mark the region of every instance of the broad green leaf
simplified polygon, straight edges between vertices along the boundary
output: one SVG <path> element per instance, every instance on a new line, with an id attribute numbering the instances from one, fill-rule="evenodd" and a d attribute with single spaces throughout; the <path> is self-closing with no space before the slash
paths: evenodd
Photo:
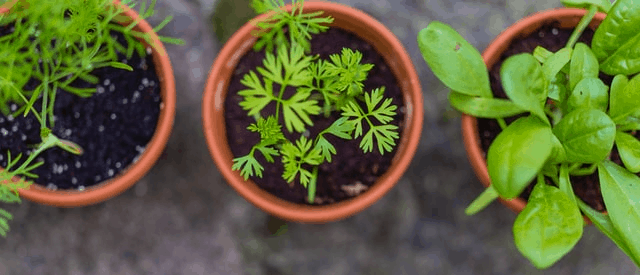
<path id="1" fill-rule="evenodd" d="M 593 52 L 599 61 L 603 61 L 610 56 L 614 54 L 615 51 L 640 32 L 640 26 L 637 19 L 640 18 L 640 0 L 617 0 L 610 10 L 607 15 L 594 34 L 591 45 Z"/>
<path id="2" fill-rule="evenodd" d="M 563 48 L 548 58 L 544 63 L 542 67 L 544 73 L 547 80 L 555 80 L 556 76 L 571 59 L 573 50 L 570 48 Z"/>
<path id="3" fill-rule="evenodd" d="M 619 102 L 618 101 L 623 98 L 622 97 L 621 93 L 623 93 L 625 88 L 629 82 L 629 79 L 624 75 L 616 75 L 613 80 L 611 85 L 610 94 L 610 108 L 609 113 L 613 118 L 612 111 L 612 110 L 616 110 L 615 111 L 619 110 L 618 106 Z"/>
<path id="4" fill-rule="evenodd" d="M 513 231 L 516 248 L 538 268 L 543 269 L 552 265 L 572 249 L 582 236 L 583 230 L 583 223 L 581 214 L 575 202 L 558 188 L 539 182 L 535 187 L 529 198 L 527 205 L 515 220 Z"/>
<path id="5" fill-rule="evenodd" d="M 465 215 L 473 215 L 483 209 L 500 196 L 498 194 L 492 185 L 491 185 L 483 191 L 465 210 Z"/>
<path id="6" fill-rule="evenodd" d="M 593 209 L 585 203 L 578 198 L 576 198 L 579 207 L 587 218 L 589 218 L 594 225 L 604 234 L 608 237 L 638 266 L 640 267 L 640 257 L 633 257 L 631 250 L 628 245 L 618 231 L 614 226 L 611 220 L 608 215 L 603 214 Z"/>
<path id="7" fill-rule="evenodd" d="M 436 76 L 448 87 L 456 92 L 468 95 L 491 98 L 492 97 L 487 68 L 479 52 L 458 33 L 448 25 L 437 21 L 433 21 L 425 28 L 418 33 L 417 40 L 419 47 L 423 57 Z"/>
<path id="8" fill-rule="evenodd" d="M 553 132 L 563 145 L 567 156 L 567 161 L 578 163 L 596 163 L 605 159 L 609 154 L 612 148 L 615 137 L 616 126 L 610 118 L 602 111 L 595 109 L 578 109 L 566 115 L 554 128 Z"/>
<path id="9" fill-rule="evenodd" d="M 628 116 L 640 111 L 640 74 L 628 81 L 627 85 L 624 85 L 624 88 L 621 93 L 618 88 L 611 93 L 611 104 L 609 113 L 614 122 L 619 124 L 623 124 Z M 619 79 L 620 85 L 624 84 L 624 79 Z"/>
<path id="10" fill-rule="evenodd" d="M 513 116 L 527 111 L 516 105 L 511 101 L 505 99 L 487 98 L 471 96 L 452 91 L 449 93 L 449 102 L 454 108 L 464 113 L 475 117 L 486 118 L 500 118 Z"/>
<path id="11" fill-rule="evenodd" d="M 539 62 L 544 64 L 547 60 L 549 58 L 555 54 L 545 48 L 537 45 L 533 52 L 533 55 Z"/>
<path id="12" fill-rule="evenodd" d="M 574 8 L 588 9 L 591 5 L 596 5 L 600 11 L 607 13 L 611 8 L 611 4 L 610 0 L 561 0 L 561 2 L 565 7 Z"/>
<path id="13" fill-rule="evenodd" d="M 637 35 L 629 40 L 610 56 L 601 64 L 601 71 L 607 74 L 612 75 L 620 74 L 629 75 L 635 74 L 640 72 L 640 32 Z"/>
<path id="14" fill-rule="evenodd" d="M 599 72 L 599 65 L 598 61 L 596 57 L 591 50 L 586 44 L 582 43 L 577 43 L 574 50 L 572 55 L 570 64 L 569 83 L 569 88 L 572 92 L 578 83 L 587 78 L 598 78 Z"/>
<path id="15" fill-rule="evenodd" d="M 631 254 L 637 259 L 640 257 L 640 234 L 637 233 L 640 228 L 640 196 L 640 179 L 635 175 L 625 169 L 610 161 L 605 161 L 597 165 L 602 195 L 610 218 L 614 226 L 628 245 Z"/>
<path id="16" fill-rule="evenodd" d="M 558 138 L 554 135 L 553 134 L 551 139 L 552 147 L 552 152 L 548 160 L 551 163 L 555 164 L 563 162 L 566 160 L 566 153 L 564 148 L 562 144 Z"/>
<path id="17" fill-rule="evenodd" d="M 584 78 L 577 84 L 567 100 L 567 112 L 570 112 L 576 109 L 583 108 L 592 108 L 600 110 L 604 112 L 607 110 L 609 97 L 608 92 L 608 88 L 599 78 Z"/>
<path id="18" fill-rule="evenodd" d="M 624 132 L 618 131 L 616 133 L 615 142 L 617 146 L 619 153 L 621 159 L 627 169 L 632 173 L 636 173 L 640 172 L 640 141 L 633 136 Z"/>
<path id="19" fill-rule="evenodd" d="M 560 103 L 565 102 L 567 98 L 569 93 L 567 92 L 566 83 L 567 83 L 566 74 L 560 71 L 551 81 L 549 84 L 549 88 L 548 97 Z"/>
<path id="20" fill-rule="evenodd" d="M 548 124 L 548 121 L 544 111 L 544 106 L 547 96 L 547 81 L 541 66 L 535 58 L 530 54 L 526 53 L 512 56 L 507 59 L 503 64 L 500 71 L 503 86 L 506 94 L 516 105 L 530 112 Z"/>
<path id="21" fill-rule="evenodd" d="M 550 127 L 535 117 L 531 116 L 520 118 L 511 124 L 499 134 L 489 148 L 487 156 L 487 163 L 489 175 L 493 186 L 503 199 L 511 199 L 519 195 L 541 169 L 552 152 L 552 132 Z"/>

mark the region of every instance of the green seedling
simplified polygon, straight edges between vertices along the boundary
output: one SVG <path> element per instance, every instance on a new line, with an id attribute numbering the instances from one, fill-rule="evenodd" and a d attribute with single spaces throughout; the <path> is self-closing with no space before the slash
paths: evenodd
<path id="1" fill-rule="evenodd" d="M 256 33 L 259 37 L 256 49 L 267 48 L 263 66 L 246 74 L 240 82 L 247 88 L 238 93 L 244 98 L 240 105 L 251 116 L 257 117 L 257 121 L 249 126 L 248 131 L 260 133 L 260 142 L 253 146 L 249 154 L 234 159 L 233 170 L 238 170 L 245 180 L 252 176 L 262 177 L 263 167 L 254 156 L 257 151 L 269 162 L 274 162 L 274 157 L 280 157 L 284 167 L 283 179 L 290 184 L 297 179 L 308 191 L 307 201 L 314 203 L 319 164 L 331 161 L 337 150 L 326 137 L 330 135 L 347 140 L 362 137 L 359 147 L 366 153 L 376 150 L 381 154 L 391 152 L 399 137 L 397 126 L 390 124 L 396 114 L 397 107 L 391 103 L 392 99 L 384 97 L 384 86 L 368 92 L 364 90 L 364 83 L 373 64 L 361 64 L 362 53 L 343 47 L 341 54 L 333 54 L 327 61 L 304 53 L 310 46 L 310 34 L 324 31 L 328 27 L 320 25 L 331 23 L 331 17 L 318 17 L 321 13 L 302 14 L 303 2 L 293 1 L 291 14 L 285 11 L 283 1 L 253 1 L 257 13 L 268 12 L 272 15 L 265 21 L 255 23 L 260 30 Z M 324 115 L 328 117 L 332 112 L 340 112 L 341 116 L 328 127 L 312 138 L 303 134 L 296 140 L 289 140 L 283 135 L 281 120 L 288 132 L 305 133 L 308 126 L 313 126 L 313 116 Z M 276 113 L 262 118 L 261 112 L 270 103 L 276 103 Z M 284 97 L 286 87 L 294 87 L 297 92 L 288 98 Z M 287 42 L 283 26 L 288 26 L 289 40 Z M 275 54 L 268 50 L 275 46 Z M 278 84 L 279 89 L 274 91 L 274 84 Z"/>
<path id="2" fill-rule="evenodd" d="M 514 240 L 519 251 L 537 267 L 543 269 L 549 267 L 570 251 L 582 236 L 583 226 L 581 211 L 586 216 L 640 267 L 640 202 L 640 179 L 634 173 L 640 172 L 640 142 L 630 132 L 640 130 L 640 20 L 640 0 L 618 0 L 612 5 L 606 0 L 563 0 L 566 6 L 588 9 L 564 48 L 554 53 L 539 46 L 534 52 L 515 55 L 505 60 L 500 70 L 501 81 L 508 99 L 494 99 L 489 86 L 488 71 L 478 51 L 449 26 L 439 22 L 433 22 L 419 32 L 417 39 L 424 58 L 435 74 L 451 91 L 449 99 L 452 106 L 462 112 L 477 117 L 498 119 L 503 129 L 491 145 L 487 153 L 487 166 L 492 185 L 467 207 L 466 214 L 475 214 L 497 198 L 510 199 L 517 198 L 533 180 L 537 180 L 526 207 L 518 216 L 513 227 Z M 569 176 L 587 175 L 597 173 L 608 215 L 597 212 L 574 195 Z M 591 47 L 576 42 L 598 10 L 609 14 L 595 32 Z M 617 165 L 608 159 L 615 143 L 625 167 Z M 616 76 L 610 86 L 606 86 L 598 77 L 600 73 Z M 517 114 L 525 115 L 507 126 L 502 119 Z"/>
<path id="3" fill-rule="evenodd" d="M 34 146 L 34 150 L 25 161 L 18 165 L 21 156 L 11 159 L 11 152 L 7 152 L 8 166 L 0 170 L 0 201 L 7 203 L 19 203 L 18 189 L 28 189 L 32 182 L 24 179 L 24 177 L 38 178 L 31 171 L 44 162 L 32 163 L 37 155 L 49 148 L 58 147 L 75 154 L 82 154 L 82 148 L 73 142 L 57 138 L 50 129 L 54 126 L 54 106 L 57 92 L 67 92 L 82 97 L 89 97 L 95 93 L 96 88 L 75 88 L 71 85 L 77 78 L 92 83 L 97 83 L 98 78 L 90 73 L 96 68 L 109 67 L 132 71 L 130 66 L 117 60 L 117 52 L 125 53 L 128 59 L 136 50 L 142 56 L 146 55 L 146 44 L 157 50 L 158 46 L 150 35 L 133 29 L 138 23 L 121 15 L 124 9 L 130 9 L 135 7 L 132 0 L 120 0 L 124 8 L 113 5 L 113 0 L 96 0 L 88 1 L 66 0 L 12 0 L 4 3 L 0 12 L 0 26 L 12 29 L 10 33 L 0 36 L 0 111 L 5 115 L 13 116 L 33 114 L 39 122 L 41 130 L 41 142 Z M 155 0 L 148 7 L 145 1 L 140 5 L 139 14 L 142 20 L 154 15 Z M 0 209 L 0 234 L 5 235 L 9 227 L 7 221 L 12 217 L 7 211 Z M 127 40 L 126 47 L 111 37 L 111 32 L 122 32 Z M 184 44 L 182 40 L 159 36 L 160 40 L 169 43 Z M 29 80 L 36 80 L 39 84 L 33 89 L 26 89 L 25 86 Z M 170 16 L 153 30 L 158 31 L 170 21 Z M 33 106 L 39 98 L 43 102 L 39 112 Z M 18 109 L 12 112 L 9 107 L 12 102 L 21 105 Z M 161 55 L 167 53 L 158 51 Z"/>

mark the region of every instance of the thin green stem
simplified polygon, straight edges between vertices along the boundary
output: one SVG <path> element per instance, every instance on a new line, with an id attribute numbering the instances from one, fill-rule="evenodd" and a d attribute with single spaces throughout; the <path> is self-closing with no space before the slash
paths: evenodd
<path id="1" fill-rule="evenodd" d="M 582 168 L 573 170 L 570 171 L 570 175 L 577 176 L 584 176 L 593 174 L 597 168 L 597 164 L 592 164 L 592 165 L 586 168 Z"/>
<path id="2" fill-rule="evenodd" d="M 589 9 L 589 11 L 581 20 L 578 25 L 575 29 L 566 45 L 566 48 L 573 48 L 576 43 L 581 35 L 592 20 L 596 13 L 598 9 L 597 6 L 592 4 Z"/>
<path id="3" fill-rule="evenodd" d="M 15 169 L 15 171 L 20 171 L 29 165 L 34 158 L 43 151 L 56 145 L 56 141 L 60 141 L 52 134 L 49 135 L 54 137 L 49 137 L 44 138 L 41 145 L 37 147 L 37 149 L 32 153 L 29 156 L 21 165 L 18 169 Z"/>
<path id="4" fill-rule="evenodd" d="M 617 128 L 618 131 L 624 132 L 628 131 L 639 130 L 640 128 L 640 123 L 632 123 L 630 124 L 622 125 Z"/>
<path id="5" fill-rule="evenodd" d="M 42 120 L 41 123 L 41 129 L 46 127 L 47 115 L 46 111 L 47 111 L 48 88 L 48 83 L 49 83 L 47 74 L 45 76 L 43 82 L 43 98 L 42 103 L 41 114 L 40 115 Z"/>
<path id="6" fill-rule="evenodd" d="M 549 109 L 551 108 L 544 108 L 544 110 L 545 114 L 553 118 L 555 115 L 552 110 Z"/>
<path id="7" fill-rule="evenodd" d="M 49 103 L 47 112 L 49 113 L 50 119 L 50 123 L 52 129 L 55 123 L 54 118 L 54 107 L 57 89 L 58 87 L 57 83 L 54 83 L 53 86 L 51 93 L 50 103 Z"/>
<path id="8" fill-rule="evenodd" d="M 507 125 L 504 119 L 502 118 L 498 118 L 497 121 L 501 128 L 503 130 L 507 128 Z"/>
<path id="9" fill-rule="evenodd" d="M 282 101 L 282 96 L 284 96 L 284 90 L 287 86 L 286 84 L 282 84 L 281 86 L 280 84 L 280 93 L 278 93 L 278 97 L 276 100 L 276 121 L 278 121 L 278 118 L 280 114 L 280 104 Z"/>
<path id="10" fill-rule="evenodd" d="M 375 127 L 375 126 L 368 117 L 368 113 L 367 115 L 362 108 L 358 105 L 357 104 L 359 112 L 361 113 L 363 118 L 367 121 L 368 125 L 372 128 Z"/>
<path id="11" fill-rule="evenodd" d="M 539 184 L 543 184 L 545 183 L 544 174 L 542 173 L 538 173 L 537 176 L 537 183 Z"/>
<path id="12" fill-rule="evenodd" d="M 570 172 L 579 168 L 582 164 L 578 163 L 576 163 L 572 164 L 569 168 L 569 170 Z"/>
<path id="13" fill-rule="evenodd" d="M 308 191 L 308 202 L 311 204 L 315 201 L 316 185 L 317 176 L 318 172 L 318 166 L 314 166 L 313 170 L 313 174 L 307 187 Z"/>

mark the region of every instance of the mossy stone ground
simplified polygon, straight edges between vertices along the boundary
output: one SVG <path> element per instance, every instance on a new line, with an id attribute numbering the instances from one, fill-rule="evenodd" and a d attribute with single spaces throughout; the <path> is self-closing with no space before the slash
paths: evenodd
<path id="1" fill-rule="evenodd" d="M 587 228 L 577 247 L 549 270 L 538 271 L 519 254 L 512 240 L 511 228 L 516 215 L 497 202 L 473 217 L 464 216 L 463 209 L 483 190 L 469 164 L 461 141 L 459 115 L 451 110 L 446 100 L 447 91 L 426 66 L 418 50 L 415 34 L 433 20 L 449 23 L 475 46 L 483 50 L 498 33 L 518 19 L 533 12 L 560 6 L 559 1 L 507 0 L 343 0 L 337 1 L 366 11 L 390 28 L 404 44 L 420 76 L 424 98 L 424 127 L 420 144 L 410 167 L 396 187 L 381 200 L 365 211 L 344 221 L 323 225 L 285 224 L 268 216 L 244 200 L 224 182 L 209 155 L 202 133 L 200 111 L 202 92 L 208 71 L 222 44 L 217 40 L 211 20 L 211 13 L 230 14 L 216 9 L 217 0 L 158 0 L 158 14 L 149 21 L 156 24 L 171 13 L 176 18 L 160 33 L 185 38 L 186 46 L 167 46 L 174 68 L 178 98 L 174 130 L 164 153 L 153 169 L 129 191 L 102 204 L 76 209 L 58 209 L 27 202 L 6 207 L 15 215 L 8 238 L 0 240 L 0 274 L 258 274 L 630 274 L 638 272 L 629 259 L 592 226 Z M 232 33 L 231 24 L 224 24 L 226 33 Z"/>

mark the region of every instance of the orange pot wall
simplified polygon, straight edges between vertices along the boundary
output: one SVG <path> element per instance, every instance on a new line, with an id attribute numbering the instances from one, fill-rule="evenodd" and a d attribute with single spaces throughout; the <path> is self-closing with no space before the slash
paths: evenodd
<path id="1" fill-rule="evenodd" d="M 281 199 L 261 189 L 252 181 L 245 181 L 238 172 L 231 170 L 233 156 L 228 146 L 223 105 L 230 76 L 238 61 L 252 46 L 256 40 L 250 33 L 257 29 L 248 23 L 238 30 L 225 45 L 218 55 L 209 74 L 204 93 L 203 104 L 203 125 L 209 149 L 218 168 L 229 184 L 248 201 L 268 213 L 290 221 L 313 223 L 321 223 L 339 220 L 360 212 L 378 200 L 395 185 L 407 168 L 416 150 L 422 129 L 423 109 L 422 92 L 417 74 L 409 57 L 399 40 L 383 25 L 368 15 L 356 9 L 336 3 L 307 1 L 304 5 L 304 12 L 324 11 L 324 15 L 332 16 L 335 20 L 332 25 L 353 32 L 376 48 L 380 52 L 398 80 L 402 90 L 406 107 L 406 126 L 403 131 L 396 155 L 389 170 L 366 192 L 350 200 L 324 206 L 313 206 L 292 203 Z"/>
<path id="2" fill-rule="evenodd" d="M 488 47 L 483 53 L 482 56 L 487 67 L 490 68 L 497 63 L 501 55 L 510 45 L 513 40 L 530 34 L 545 24 L 559 21 L 562 28 L 575 28 L 587 11 L 580 9 L 571 9 L 561 8 L 537 13 L 520 20 L 501 33 Z M 462 117 L 462 129 L 463 139 L 469 160 L 477 176 L 485 187 L 489 187 L 491 183 L 488 172 L 485 157 L 480 145 L 480 139 L 477 126 L 477 118 L 463 114 Z M 516 198 L 511 200 L 506 200 L 500 199 L 501 202 L 518 214 L 525 207 L 526 203 L 522 198 Z M 588 27 L 595 29 L 604 19 L 606 15 L 598 12 Z"/>

